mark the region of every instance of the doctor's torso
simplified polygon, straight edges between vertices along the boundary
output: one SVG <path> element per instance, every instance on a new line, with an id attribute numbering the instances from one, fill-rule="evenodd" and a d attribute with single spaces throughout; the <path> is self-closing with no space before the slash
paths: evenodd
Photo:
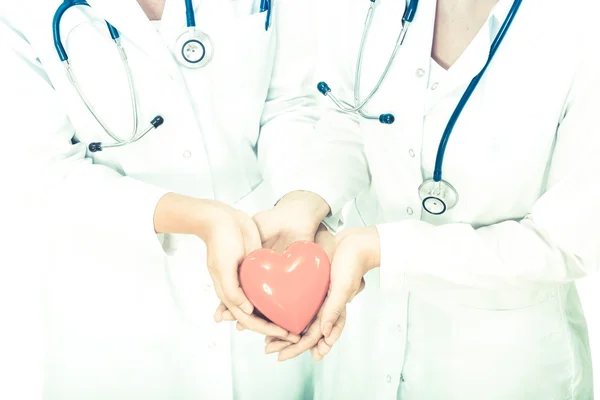
<path id="1" fill-rule="evenodd" d="M 86 107 L 68 79 L 53 42 L 52 20 L 61 0 L 3 5 L 2 26 L 25 60 L 34 60 L 18 79 L 32 80 L 37 92 L 31 92 L 33 107 L 46 104 L 47 124 L 25 124 L 17 128 L 32 136 L 26 140 L 43 169 L 34 179 L 42 187 L 51 181 L 47 199 L 38 199 L 52 210 L 54 225 L 46 224 L 51 250 L 45 265 L 45 310 L 48 316 L 47 399 L 174 399 L 247 399 L 285 394 L 300 400 L 311 394 L 310 367 L 297 374 L 294 362 L 279 367 L 263 354 L 264 338 L 243 333 L 232 338 L 229 324 L 214 324 L 213 315 L 219 302 L 206 267 L 205 245 L 192 235 L 155 235 L 151 218 L 157 200 L 144 189 L 147 185 L 187 195 L 221 200 L 251 214 L 274 204 L 258 166 L 257 151 L 261 126 L 281 115 L 288 118 L 278 128 L 292 134 L 295 116 L 286 117 L 287 103 L 265 112 L 274 74 L 279 24 L 276 9 L 269 30 L 265 30 L 265 13 L 258 12 L 260 1 L 193 1 L 197 26 L 212 38 L 215 56 L 205 68 L 189 69 L 179 65 L 173 55 L 175 42 L 186 26 L 184 1 L 167 0 L 161 23 L 151 23 L 135 0 L 89 1 L 90 7 L 79 6 L 69 9 L 61 19 L 60 34 L 78 84 L 97 114 L 113 132 L 125 140 L 132 132 L 132 108 L 126 73 L 117 50 L 109 36 L 105 20 L 119 30 L 138 99 L 139 131 L 146 127 L 157 114 L 164 118 L 164 124 L 133 144 L 80 155 L 81 147 L 63 143 L 67 135 L 86 147 L 90 142 L 113 142 Z M 279 9 L 294 13 L 286 0 Z M 49 132 L 27 132 L 32 125 Z M 282 384 L 262 384 L 260 379 L 274 380 Z M 306 23 L 301 17 L 285 26 Z M 107 223 L 94 223 L 100 213 Z M 301 96 L 289 95 L 290 102 Z M 126 193 L 128 198 L 111 195 Z M 275 93 L 283 99 L 288 93 Z M 49 153 L 39 152 L 46 145 Z"/>
<path id="2" fill-rule="evenodd" d="M 458 102 L 471 80 L 483 67 L 487 60 L 490 47 L 513 1 L 500 1 L 460 58 L 448 71 L 431 59 L 435 2 L 421 2 L 410 30 L 385 82 L 366 108 L 372 114 L 393 113 L 397 121 L 390 125 L 361 119 L 360 124 L 373 181 L 370 191 L 362 194 L 357 201 L 363 219 L 368 224 L 405 218 L 424 218 L 433 223 L 463 222 L 478 226 L 491 224 L 502 220 L 522 218 L 545 189 L 546 169 L 551 158 L 558 126 L 565 112 L 565 106 L 582 48 L 569 45 L 575 34 L 565 35 L 558 32 L 555 22 L 561 7 L 553 3 L 544 9 L 536 0 L 524 2 L 491 64 L 460 115 L 448 142 L 443 165 L 443 178 L 455 186 L 460 198 L 456 208 L 439 217 L 433 217 L 421 212 L 421 202 L 418 189 L 423 181 L 432 177 L 441 136 Z M 400 27 L 396 22 L 402 14 L 404 3 L 387 1 L 378 5 L 365 50 L 361 89 L 364 98 L 374 85 L 387 61 L 395 43 Z M 354 2 L 354 18 L 344 33 L 354 39 L 331 51 L 343 61 L 344 68 L 354 64 L 366 6 L 360 2 Z M 344 84 L 354 79 L 354 68 L 346 68 L 328 81 Z M 372 207 L 375 199 L 379 207 Z"/>
<path id="3" fill-rule="evenodd" d="M 127 75 L 116 48 L 107 31 L 105 18 L 119 30 L 138 99 L 139 129 L 145 128 L 157 114 L 164 118 L 164 124 L 134 144 L 87 154 L 97 164 L 103 164 L 121 173 L 179 193 L 202 197 L 213 197 L 231 203 L 236 202 L 261 182 L 255 152 L 264 104 L 274 61 L 274 29 L 266 31 L 264 13 L 253 12 L 256 2 L 251 0 L 236 2 L 195 2 L 197 25 L 212 38 L 215 50 L 213 61 L 202 69 L 189 69 L 177 63 L 173 54 L 177 38 L 186 27 L 184 1 L 167 1 L 162 20 L 153 26 L 135 0 L 119 2 L 90 2 L 91 7 L 80 6 L 69 9 L 61 20 L 60 35 L 79 86 L 97 113 L 111 130 L 122 138 L 128 138 L 132 130 L 132 110 Z M 52 18 L 60 1 L 51 1 L 18 8 L 14 15 L 23 14 L 18 26 L 31 44 L 57 93 L 74 128 L 76 141 L 84 143 L 113 141 L 87 109 L 70 83 L 56 53 L 52 38 Z"/>
<path id="4" fill-rule="evenodd" d="M 370 185 L 355 199 L 355 207 L 348 207 L 349 223 L 366 226 L 412 219 L 439 225 L 454 223 L 479 228 L 507 221 L 519 221 L 526 217 L 550 184 L 562 178 L 550 175 L 550 164 L 564 172 L 586 149 L 578 147 L 589 132 L 571 130 L 561 138 L 557 133 L 576 87 L 573 82 L 586 73 L 582 59 L 588 58 L 590 23 L 571 19 L 562 27 L 564 2 L 524 0 L 502 44 L 460 116 L 448 141 L 443 164 L 443 177 L 458 190 L 458 205 L 441 216 L 428 215 L 422 208 L 418 189 L 424 180 L 432 178 L 440 140 L 453 111 L 472 78 L 480 72 L 488 58 L 491 45 L 514 1 L 500 0 L 458 61 L 446 71 L 431 58 L 436 1 L 421 1 L 410 29 L 385 82 L 363 111 L 374 116 L 390 112 L 396 117 L 393 125 L 356 117 L 370 175 Z M 420 399 L 512 399 L 524 380 L 549 382 L 537 392 L 522 392 L 523 399 L 568 398 L 571 382 L 588 384 L 589 360 L 585 346 L 587 338 L 576 293 L 570 285 L 496 292 L 481 289 L 453 290 L 450 285 L 417 274 L 419 285 L 385 296 L 372 293 L 370 298 L 360 299 L 360 294 L 349 307 L 365 314 L 368 307 L 356 305 L 366 301 L 380 315 L 378 368 L 367 368 L 379 398 Z M 338 18 L 345 22 L 324 27 L 327 37 L 321 48 L 333 62 L 324 66 L 322 77 L 340 99 L 351 103 L 357 54 L 369 2 L 356 0 Z M 376 8 L 364 52 L 360 91 L 364 101 L 381 76 L 397 41 L 405 1 L 380 1 Z M 373 336 L 373 324 L 354 335 L 364 341 Z M 367 275 L 367 285 L 379 286 L 379 271 Z M 402 252 L 403 243 L 400 237 L 394 248 L 381 250 Z M 433 247 L 422 252 L 422 261 L 437 250 Z M 586 1 L 569 7 L 593 9 Z M 373 320 L 350 312 L 348 319 Z M 340 10 L 342 2 L 333 1 L 330 7 Z M 565 307 L 574 319 L 565 322 Z M 538 378 L 535 371 L 547 371 L 547 376 Z M 328 121 L 342 121 L 332 113 Z M 352 372 L 357 365 L 343 365 Z M 555 367 L 569 365 L 568 371 Z M 482 271 L 491 266 L 481 264 Z"/>

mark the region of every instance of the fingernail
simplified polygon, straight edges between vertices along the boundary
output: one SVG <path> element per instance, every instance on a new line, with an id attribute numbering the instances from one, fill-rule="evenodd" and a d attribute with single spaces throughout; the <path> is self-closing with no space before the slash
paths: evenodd
<path id="1" fill-rule="evenodd" d="M 253 306 L 252 305 L 248 303 L 245 303 L 239 308 L 243 309 L 241 310 L 247 314 L 252 314 L 253 310 Z"/>
<path id="2" fill-rule="evenodd" d="M 333 328 L 333 326 L 332 322 L 328 321 L 326 321 L 323 326 L 323 334 L 325 337 L 329 337 Z"/>

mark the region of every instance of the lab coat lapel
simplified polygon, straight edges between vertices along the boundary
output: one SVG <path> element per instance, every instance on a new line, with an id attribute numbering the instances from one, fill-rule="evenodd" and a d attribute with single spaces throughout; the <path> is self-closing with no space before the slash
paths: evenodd
<path id="1" fill-rule="evenodd" d="M 127 37 L 131 42 L 148 56 L 153 59 L 155 65 L 159 65 L 169 72 L 172 72 L 175 66 L 172 56 L 167 48 L 154 28 L 149 22 L 147 17 L 139 5 L 136 0 L 88 0 L 89 4 L 96 13 L 118 29 L 122 37 Z"/>

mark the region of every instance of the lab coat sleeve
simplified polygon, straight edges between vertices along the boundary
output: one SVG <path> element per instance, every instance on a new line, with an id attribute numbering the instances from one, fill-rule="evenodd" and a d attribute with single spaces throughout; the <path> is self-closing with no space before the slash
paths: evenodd
<path id="1" fill-rule="evenodd" d="M 291 191 L 304 190 L 318 194 L 330 205 L 331 212 L 324 222 L 334 230 L 340 225 L 343 206 L 363 189 L 369 179 L 358 122 L 350 116 L 328 111 L 321 103 L 323 99 L 317 88 L 318 79 L 322 77 L 319 72 L 319 66 L 332 61 L 324 55 L 326 46 L 336 40 L 325 33 L 321 19 L 321 4 L 315 0 L 304 1 L 280 0 L 276 6 L 277 28 L 276 57 L 269 91 L 264 111 L 258 149 L 258 156 L 265 180 L 270 184 L 276 201 Z"/>
<path id="2" fill-rule="evenodd" d="M 44 217 L 34 229 L 49 227 L 54 235 L 59 235 L 61 231 L 79 235 L 92 235 L 103 247 L 115 242 L 119 249 L 125 242 L 131 251 L 162 253 L 162 247 L 154 230 L 153 219 L 156 204 L 167 191 L 121 175 L 107 166 L 95 165 L 87 156 L 84 144 L 73 144 L 74 129 L 61 107 L 60 102 L 50 80 L 25 37 L 0 16 L 0 51 L 2 55 L 0 81 L 0 109 L 2 125 L 4 171 L 18 176 L 18 184 L 14 187 L 20 196 L 30 198 L 35 211 L 44 213 Z"/>
<path id="3" fill-rule="evenodd" d="M 600 190 L 597 183 L 600 170 L 600 121 L 597 114 L 600 103 L 600 72 L 594 62 L 580 63 L 581 69 L 576 73 L 566 104 L 564 116 L 558 128 L 555 149 L 550 165 L 546 191 L 533 206 L 529 214 L 519 221 L 508 221 L 475 229 L 471 225 L 458 223 L 436 226 L 421 221 L 409 220 L 378 225 L 381 254 L 381 285 L 384 290 L 397 290 L 401 286 L 409 290 L 462 287 L 501 290 L 510 288 L 537 287 L 571 281 L 597 271 L 600 263 Z"/>

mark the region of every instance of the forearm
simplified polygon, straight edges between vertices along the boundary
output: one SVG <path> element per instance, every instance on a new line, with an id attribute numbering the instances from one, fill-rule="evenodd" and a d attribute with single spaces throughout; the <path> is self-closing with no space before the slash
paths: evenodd
<path id="1" fill-rule="evenodd" d="M 314 224 L 316 229 L 320 223 L 330 212 L 330 206 L 321 196 L 313 192 L 301 190 L 293 191 L 287 194 L 277 203 L 276 207 L 286 207 L 292 214 L 294 209 L 302 210 L 303 215 L 308 215 L 310 218 L 310 222 Z"/>
<path id="2" fill-rule="evenodd" d="M 199 199 L 175 193 L 170 192 L 161 197 L 156 207 L 154 215 L 154 226 L 156 233 L 194 234 L 203 238 L 208 234 L 208 227 L 216 216 L 217 209 L 210 206 L 215 202 L 212 200 Z"/>

